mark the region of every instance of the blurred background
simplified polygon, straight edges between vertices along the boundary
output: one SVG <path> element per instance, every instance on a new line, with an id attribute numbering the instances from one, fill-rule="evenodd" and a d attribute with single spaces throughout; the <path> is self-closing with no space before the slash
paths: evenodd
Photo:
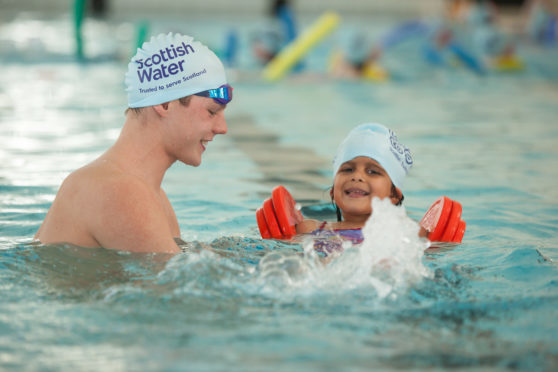
<path id="1" fill-rule="evenodd" d="M 186 0 L 182 1 L 172 0 L 150 1 L 118 0 L 94 0 L 90 2 L 92 8 L 105 9 L 115 16 L 122 17 L 139 14 L 155 14 L 175 15 L 179 11 L 190 14 L 194 13 L 237 16 L 256 16 L 263 15 L 268 9 L 271 2 L 262 0 L 240 0 L 232 2 L 225 0 L 206 1 Z M 299 13 L 314 13 L 326 10 L 332 10 L 344 13 L 342 15 L 381 12 L 405 14 L 419 14 L 423 12 L 438 12 L 445 0 L 425 0 L 417 1 L 395 0 L 378 0 L 374 1 L 358 0 L 349 3 L 336 0 L 309 1 L 299 0 L 290 2 Z M 74 0 L 54 0 L 46 2 L 38 0 L 2 0 L 2 10 L 17 11 L 34 11 L 46 14 L 54 14 L 66 11 L 72 4 Z"/>
<path id="2" fill-rule="evenodd" d="M 0 0 L 0 370 L 218 371 L 431 370 L 558 370 L 558 326 L 555 320 L 558 303 L 558 53 L 557 0 L 502 1 L 436 0 L 300 0 L 296 1 L 188 0 Z M 102 154 L 118 137 L 128 103 L 123 78 L 135 50 L 153 35 L 171 32 L 189 34 L 208 45 L 223 60 L 235 97 L 225 112 L 229 131 L 210 143 L 199 168 L 176 164 L 168 170 L 163 185 L 175 210 L 188 253 L 170 259 L 59 244 L 44 246 L 31 242 L 66 175 Z M 441 194 L 461 203 L 467 227 L 462 243 L 428 249 L 421 261 L 429 275 L 418 282 L 410 276 L 392 277 L 361 259 L 353 265 L 342 260 L 323 267 L 307 260 L 299 243 L 260 239 L 255 213 L 277 184 L 286 186 L 308 217 L 335 220 L 329 197 L 332 157 L 339 143 L 354 126 L 368 121 L 386 124 L 411 151 L 415 162 L 404 187 L 406 214 L 417 222 Z M 394 281 L 402 286 L 381 297 L 375 284 Z M 398 225 L 384 236 L 401 237 Z"/>

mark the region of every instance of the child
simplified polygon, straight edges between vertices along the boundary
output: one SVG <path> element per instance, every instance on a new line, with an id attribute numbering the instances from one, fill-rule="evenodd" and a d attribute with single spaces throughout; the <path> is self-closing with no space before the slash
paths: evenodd
<path id="1" fill-rule="evenodd" d="M 333 230 L 343 237 L 358 243 L 362 241 L 361 229 L 372 213 L 372 197 L 389 198 L 394 205 L 401 205 L 404 198 L 401 189 L 405 178 L 414 161 L 408 148 L 399 142 L 394 132 L 379 124 L 363 124 L 354 128 L 343 141 L 338 148 L 333 161 L 333 185 L 330 191 L 331 198 L 336 207 L 337 215 L 337 222 L 327 223 L 309 219 L 305 219 L 296 225 L 296 233 L 317 233 L 324 230 Z"/>
<path id="2" fill-rule="evenodd" d="M 379 124 L 368 123 L 359 125 L 352 130 L 339 146 L 333 161 L 333 185 L 330 191 L 330 196 L 336 208 L 337 222 L 318 221 L 311 219 L 304 219 L 300 212 L 296 210 L 294 201 L 286 189 L 280 185 L 272 191 L 272 198 L 266 200 L 256 214 L 260 231 L 263 238 L 287 238 L 296 234 L 312 234 L 317 236 L 315 249 L 330 252 L 341 245 L 332 243 L 330 238 L 340 238 L 357 244 L 363 241 L 361 230 L 372 213 L 372 200 L 375 196 L 381 199 L 388 198 L 395 205 L 401 205 L 404 198 L 402 191 L 404 180 L 413 164 L 413 160 L 409 149 L 399 142 L 394 132 Z M 461 205 L 446 197 L 442 197 L 434 203 L 421 222 L 420 236 L 439 241 L 460 243 L 465 229 L 465 224 L 461 219 Z"/>

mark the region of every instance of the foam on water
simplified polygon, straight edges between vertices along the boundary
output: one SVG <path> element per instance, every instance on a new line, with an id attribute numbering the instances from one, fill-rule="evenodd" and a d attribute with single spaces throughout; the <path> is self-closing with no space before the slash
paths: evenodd
<path id="1" fill-rule="evenodd" d="M 404 207 L 394 206 L 389 199 L 381 200 L 376 198 L 372 201 L 374 213 L 363 228 L 364 242 L 353 246 L 350 242 L 343 242 L 343 252 L 336 252 L 324 259 L 314 250 L 314 242 L 321 237 L 308 237 L 303 243 L 304 255 L 285 254 L 280 252 L 272 252 L 263 257 L 258 266 L 261 292 L 272 296 L 279 296 L 339 292 L 356 289 L 369 289 L 375 292 L 380 299 L 389 296 L 395 297 L 401 291 L 425 277 L 431 277 L 432 274 L 422 261 L 424 252 L 429 246 L 429 241 L 418 237 L 419 225 L 407 216 Z"/>

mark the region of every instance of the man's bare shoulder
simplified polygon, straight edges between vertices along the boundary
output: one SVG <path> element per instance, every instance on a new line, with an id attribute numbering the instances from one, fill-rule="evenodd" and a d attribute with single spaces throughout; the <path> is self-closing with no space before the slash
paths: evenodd
<path id="1" fill-rule="evenodd" d="M 135 197 L 137 195 L 147 195 L 152 194 L 147 185 L 136 177 L 128 173 L 124 172 L 117 167 L 106 163 L 93 162 L 73 172 L 66 178 L 62 184 L 59 192 L 61 197 L 65 199 L 71 199 L 72 203 L 76 203 L 82 207 L 89 205 L 93 208 L 106 206 L 105 203 L 122 198 L 126 199 Z"/>
<path id="2" fill-rule="evenodd" d="M 151 190 L 146 183 L 135 176 L 130 172 L 126 172 L 115 166 L 107 164 L 91 164 L 89 168 L 82 169 L 87 173 L 86 178 L 91 177 L 97 181 L 98 187 L 107 192 L 125 190 L 135 190 L 139 192 Z"/>
<path id="3" fill-rule="evenodd" d="M 95 162 L 73 172 L 66 180 L 63 185 L 66 190 L 66 194 L 80 194 L 74 200 L 76 207 L 81 208 L 82 213 L 88 216 L 88 224 L 95 239 L 104 247 L 134 251 L 170 251 L 169 247 L 173 249 L 177 248 L 173 241 L 163 206 L 159 197 L 159 192 L 136 176 L 110 164 L 103 162 Z"/>

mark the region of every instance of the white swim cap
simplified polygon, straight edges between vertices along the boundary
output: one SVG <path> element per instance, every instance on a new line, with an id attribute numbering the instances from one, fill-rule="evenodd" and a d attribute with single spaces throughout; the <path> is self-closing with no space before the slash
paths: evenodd
<path id="1" fill-rule="evenodd" d="M 395 186 L 401 189 L 405 177 L 412 166 L 413 162 L 410 150 L 398 141 L 397 137 L 394 132 L 379 124 L 371 123 L 357 125 L 347 136 L 339 146 L 333 161 L 333 175 L 334 177 L 342 164 L 359 156 L 365 156 L 375 160 L 385 169 Z"/>
<path id="2" fill-rule="evenodd" d="M 167 102 L 207 90 L 219 88 L 227 83 L 223 65 L 217 56 L 207 47 L 190 36 L 170 33 L 166 35 L 161 34 L 144 43 L 131 60 L 125 78 L 126 89 L 128 94 L 128 107 L 133 108 L 151 106 Z"/>

